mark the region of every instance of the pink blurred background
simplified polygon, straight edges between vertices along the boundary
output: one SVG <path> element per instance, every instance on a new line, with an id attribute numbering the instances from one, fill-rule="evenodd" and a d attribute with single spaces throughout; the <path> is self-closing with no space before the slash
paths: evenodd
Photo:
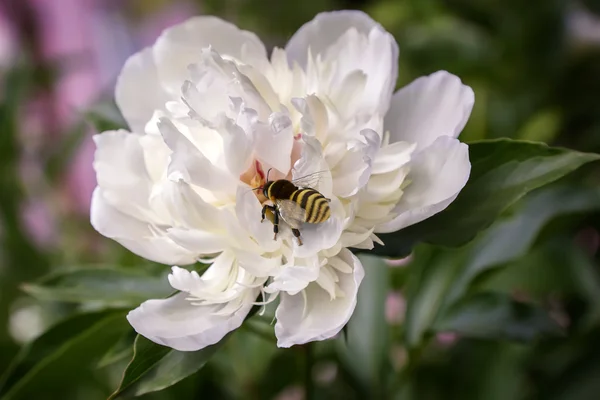
<path id="1" fill-rule="evenodd" d="M 84 216 L 88 214 L 91 194 L 96 183 L 92 164 L 94 148 L 91 137 L 95 130 L 89 125 L 81 142 L 69 161 L 68 170 L 61 179 L 59 195 L 43 188 L 51 184 L 44 181 L 43 166 L 39 161 L 43 156 L 41 152 L 49 146 L 74 125 L 82 122 L 83 113 L 101 99 L 111 98 L 115 80 L 123 64 L 129 55 L 153 42 L 163 29 L 199 12 L 198 3 L 158 1 L 78 0 L 4 0 L 0 5 L 0 75 L 3 69 L 22 60 L 28 53 L 33 65 L 53 67 L 53 82 L 29 97 L 22 112 L 21 127 L 23 145 L 22 175 L 28 198 L 23 210 L 24 222 L 38 243 L 48 245 L 55 241 L 53 225 L 61 213 L 68 212 Z M 48 198 L 43 196 L 54 196 L 56 207 L 49 206 Z"/>

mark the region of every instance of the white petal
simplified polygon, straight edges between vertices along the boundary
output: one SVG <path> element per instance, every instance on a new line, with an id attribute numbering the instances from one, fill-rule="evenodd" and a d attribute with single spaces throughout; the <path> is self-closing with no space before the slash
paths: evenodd
<path id="1" fill-rule="evenodd" d="M 279 347 L 289 347 L 297 344 L 301 344 L 316 340 L 322 340 L 330 338 L 337 334 L 348 321 L 352 314 L 356 305 L 356 297 L 358 288 L 364 276 L 364 270 L 359 260 L 350 251 L 345 249 L 337 257 L 343 262 L 352 267 L 352 274 L 337 272 L 339 280 L 338 285 L 344 295 L 331 300 L 329 293 L 316 283 L 310 284 L 303 293 L 292 295 L 283 292 L 276 313 L 277 322 L 275 326 L 275 331 Z"/>
<path id="2" fill-rule="evenodd" d="M 469 160 L 468 146 L 451 137 L 441 136 L 431 145 L 416 155 L 410 163 L 410 171 L 407 178 L 410 182 L 394 211 L 397 216 L 391 221 L 378 226 L 375 230 L 376 233 L 392 232 L 424 220 L 446 208 L 457 196 L 468 180 L 471 166 Z"/>
<path id="3" fill-rule="evenodd" d="M 252 157 L 251 159 L 253 147 L 251 141 L 242 128 L 231 120 L 227 120 L 220 132 L 223 139 L 224 154 L 226 163 L 230 173 L 235 176 L 241 175 L 251 165 Z"/>
<path id="4" fill-rule="evenodd" d="M 158 131 L 158 127 L 156 127 L 156 134 L 149 134 L 142 136 L 139 140 L 144 152 L 144 158 L 148 174 L 152 181 L 156 182 L 162 180 L 167 168 L 171 151 L 166 144 Z"/>
<path id="5" fill-rule="evenodd" d="M 255 192 L 245 187 L 240 186 L 237 191 L 235 208 L 237 217 L 242 228 L 243 226 L 257 243 L 261 246 L 264 251 L 274 251 L 279 245 L 278 241 L 273 240 L 273 225 L 267 220 L 261 222 L 261 216 L 262 206 L 255 194 Z"/>
<path id="6" fill-rule="evenodd" d="M 144 155 L 144 149 L 141 144 L 141 139 L 145 136 L 121 130 L 117 131 L 110 131 L 94 136 L 96 147 L 93 164 L 97 175 L 98 184 L 113 204 L 123 211 L 141 219 L 150 218 L 149 199 L 152 188 L 152 182 L 146 167 Z"/>
<path id="7" fill-rule="evenodd" d="M 175 289 L 180 291 L 184 291 L 189 293 L 197 290 L 202 287 L 203 284 L 202 279 L 199 274 L 195 271 L 190 271 L 173 265 L 171 274 L 168 275 L 168 279 L 171 286 Z"/>
<path id="8" fill-rule="evenodd" d="M 235 255 L 241 268 L 247 271 L 251 274 L 256 277 L 264 278 L 272 275 L 274 270 L 281 267 L 281 256 L 264 257 L 255 253 L 237 249 L 235 251 Z"/>
<path id="9" fill-rule="evenodd" d="M 390 142 L 403 141 L 417 144 L 417 151 L 427 147 L 439 137 L 444 135 L 456 138 L 460 134 L 470 115 L 474 102 L 474 94 L 471 88 L 463 84 L 459 78 L 445 71 L 439 71 L 431 75 L 419 78 L 394 94 L 389 112 L 385 118 L 385 130 L 390 132 Z"/>
<path id="10" fill-rule="evenodd" d="M 227 235 L 232 247 L 255 253 L 259 253 L 265 250 L 262 245 L 255 240 L 242 223 L 236 214 L 234 210 L 230 210 L 234 212 L 227 212 L 223 213 L 223 224 L 226 229 Z M 258 214 L 258 221 L 262 217 Z"/>
<path id="11" fill-rule="evenodd" d="M 104 197 L 101 188 L 97 187 L 93 193 L 91 207 L 91 224 L 101 234 L 116 241 L 137 255 L 156 262 L 171 265 L 177 264 L 184 265 L 196 262 L 195 253 L 189 251 L 176 244 L 166 236 L 155 236 L 148 223 L 139 220 L 118 210 L 109 204 Z"/>
<path id="12" fill-rule="evenodd" d="M 252 65 L 259 68 L 268 62 L 264 46 L 258 37 L 253 33 L 239 29 L 234 25 L 212 16 L 199 16 L 190 19 L 183 23 L 168 29 L 159 37 L 153 49 L 159 77 L 165 82 L 169 91 L 178 94 L 182 83 L 188 75 L 187 69 L 189 65 L 197 62 L 200 58 L 201 50 L 210 46 L 221 55 Z"/>
<path id="13" fill-rule="evenodd" d="M 232 118 L 238 117 L 230 112 L 238 114 L 239 110 L 247 107 L 255 111 L 261 119 L 266 120 L 270 114 L 271 110 L 250 79 L 240 72 L 235 62 L 224 58 L 212 48 L 202 50 L 198 63 L 193 65 L 189 66 L 190 80 L 186 80 L 181 89 L 186 101 L 198 116 L 205 120 L 212 122 L 220 115 L 229 110 L 227 115 Z"/>
<path id="14" fill-rule="evenodd" d="M 152 116 L 155 110 L 164 108 L 166 102 L 173 99 L 160 85 L 156 67 L 153 57 L 151 48 L 146 48 L 141 51 L 131 56 L 126 62 L 117 80 L 115 92 L 115 99 L 118 107 L 132 130 L 137 133 L 144 133 L 144 128 Z"/>
<path id="15" fill-rule="evenodd" d="M 171 160 L 168 173 L 170 179 L 175 181 L 182 180 L 208 190 L 228 193 L 235 190 L 237 183 L 235 179 L 229 174 L 212 164 L 175 126 L 171 121 L 165 118 L 161 118 L 159 125 L 160 131 L 167 144 L 172 151 Z"/>
<path id="16" fill-rule="evenodd" d="M 353 265 L 349 265 L 345 262 L 339 257 L 336 256 L 331 258 L 328 261 L 328 266 L 329 266 L 336 269 L 342 273 L 350 273 L 353 271 L 352 266 Z"/>
<path id="17" fill-rule="evenodd" d="M 235 267 L 236 261 L 235 255 L 230 251 L 225 251 L 211 261 L 212 263 L 202 276 L 202 280 L 210 281 L 214 283 L 221 282 L 226 282 L 232 273 L 232 271 Z"/>
<path id="18" fill-rule="evenodd" d="M 343 247 L 364 248 L 372 249 L 372 242 L 370 247 L 359 246 L 369 239 L 373 231 L 371 228 L 370 230 L 366 230 L 362 232 L 354 232 L 347 230 L 342 234 L 341 238 Z"/>
<path id="19" fill-rule="evenodd" d="M 292 122 L 287 114 L 283 113 L 273 113 L 269 119 L 269 124 L 257 124 L 255 134 L 255 152 L 257 159 L 263 163 L 267 167 L 272 167 L 285 175 L 290 171 L 291 153 L 294 139 Z"/>
<path id="20" fill-rule="evenodd" d="M 376 22 L 363 12 L 348 10 L 320 13 L 313 20 L 305 24 L 295 33 L 286 46 L 286 50 L 291 66 L 296 61 L 301 67 L 306 67 L 309 60 L 309 48 L 314 60 L 319 54 L 323 60 L 336 62 L 337 68 L 335 76 L 341 80 L 333 85 L 332 89 L 337 89 L 347 76 L 360 69 L 367 75 L 366 89 L 362 97 L 365 104 L 378 108 L 380 112 L 385 113 L 397 78 L 398 47 L 392 35 L 388 33 Z"/>
<path id="21" fill-rule="evenodd" d="M 189 295 L 184 292 L 166 299 L 146 301 L 139 307 L 129 313 L 127 318 L 130 323 L 137 333 L 159 344 L 167 346 L 180 351 L 196 351 L 218 342 L 228 333 L 238 328 L 243 322 L 245 317 L 252 307 L 252 300 L 244 304 L 232 314 L 221 315 L 217 314 L 224 305 L 192 305 L 190 301 L 186 299 Z M 259 294 L 254 288 L 255 296 Z"/>
<path id="22" fill-rule="evenodd" d="M 291 260 L 281 268 L 281 272 L 277 274 L 273 277 L 273 280 L 266 289 L 267 292 L 272 292 L 283 291 L 293 295 L 306 288 L 309 283 L 315 281 L 319 276 L 319 271 L 321 267 L 318 256 L 314 255 L 313 256 L 301 259 L 295 259 Z"/>
<path id="23" fill-rule="evenodd" d="M 338 292 L 336 283 L 339 282 L 339 278 L 335 269 L 328 266 L 323 266 L 320 270 L 319 276 L 315 282 L 330 295 L 330 300 L 334 300 Z"/>
<path id="24" fill-rule="evenodd" d="M 373 175 L 369 181 L 367 191 L 368 196 L 374 199 L 380 199 L 393 197 L 395 192 L 399 192 L 400 189 L 406 178 L 409 171 L 408 167 L 404 167 L 384 174 Z"/>
<path id="25" fill-rule="evenodd" d="M 260 95 L 267 106 L 274 111 L 280 110 L 282 106 L 280 100 L 278 93 L 276 93 L 271 84 L 265 75 L 266 71 L 248 64 L 238 65 L 239 72 L 249 79 L 258 94 Z"/>
<path id="26" fill-rule="evenodd" d="M 198 255 L 205 255 L 217 253 L 225 250 L 227 243 L 226 239 L 219 235 L 209 232 L 197 229 L 169 228 L 167 232 L 169 238 L 179 245 Z"/>
<path id="27" fill-rule="evenodd" d="M 298 142 L 301 146 L 301 155 L 295 163 L 292 170 L 292 180 L 307 181 L 307 185 L 317 190 L 326 197 L 330 198 L 332 194 L 333 185 L 331 173 L 327 164 L 323 158 L 321 142 L 314 137 L 306 135 L 302 135 L 302 140 Z"/>
<path id="28" fill-rule="evenodd" d="M 161 189 L 158 193 L 160 194 L 161 206 L 168 210 L 172 225 L 176 223 L 187 228 L 200 229 L 210 231 L 215 231 L 222 225 L 222 211 L 203 200 L 201 196 L 193 189 L 191 185 L 183 181 L 172 181 L 164 180 L 157 188 Z M 158 208 L 156 200 L 153 204 Z"/>
<path id="29" fill-rule="evenodd" d="M 310 95 L 303 98 L 292 98 L 291 102 L 294 107 L 301 115 L 300 125 L 303 135 L 312 136 L 320 140 L 326 139 L 327 130 L 329 125 L 327 108 L 319 98 L 315 95 Z"/>
<path id="30" fill-rule="evenodd" d="M 410 161 L 410 157 L 416 146 L 414 143 L 402 142 L 395 142 L 381 147 L 373 162 L 372 171 L 373 174 L 381 174 L 393 171 Z"/>
<path id="31" fill-rule="evenodd" d="M 346 150 L 343 157 L 332 170 L 333 184 L 333 190 L 334 194 L 340 197 L 349 197 L 354 195 L 368 183 L 371 172 L 371 167 L 376 154 L 380 148 L 381 138 L 377 133 L 370 129 L 365 129 L 360 132 L 362 141 L 357 141 Z"/>
<path id="32" fill-rule="evenodd" d="M 368 33 L 373 27 L 380 26 L 365 13 L 358 11 L 335 11 L 333 12 L 326 12 L 318 14 L 315 18 L 302 26 L 292 37 L 287 44 L 285 49 L 289 59 L 298 63 L 302 66 L 306 65 L 308 58 L 308 50 L 310 49 L 314 55 L 321 53 L 334 43 L 337 39 L 349 29 L 353 27 L 364 33 Z"/>

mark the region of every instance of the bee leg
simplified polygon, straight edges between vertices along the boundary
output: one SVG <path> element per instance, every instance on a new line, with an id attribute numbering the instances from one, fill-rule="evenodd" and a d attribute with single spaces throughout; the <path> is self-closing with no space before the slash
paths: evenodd
<path id="1" fill-rule="evenodd" d="M 269 206 L 268 205 L 264 205 L 262 208 L 261 215 L 262 219 L 261 217 L 261 224 L 265 219 L 266 210 L 267 210 Z"/>
<path id="2" fill-rule="evenodd" d="M 298 245 L 300 246 L 304 245 L 303 244 L 302 240 L 300 236 L 300 231 L 297 229 L 292 229 L 292 232 L 297 239 L 298 241 Z"/>
<path id="3" fill-rule="evenodd" d="M 278 232 L 279 218 L 279 214 L 278 210 L 274 207 L 273 206 L 274 221 L 273 219 L 274 229 L 273 227 L 274 235 L 274 240 L 276 240 Z"/>
<path id="4" fill-rule="evenodd" d="M 261 224 L 265 219 L 267 210 L 271 210 L 275 215 L 276 211 L 276 207 L 275 206 L 265 205 L 262 207 L 261 218 Z"/>

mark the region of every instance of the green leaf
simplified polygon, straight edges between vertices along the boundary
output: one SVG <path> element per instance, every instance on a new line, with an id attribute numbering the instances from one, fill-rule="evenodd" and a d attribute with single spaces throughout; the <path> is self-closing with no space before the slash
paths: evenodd
<path id="1" fill-rule="evenodd" d="M 159 345 L 147 339 L 142 336 L 138 335 L 134 342 L 134 350 L 133 357 L 125 370 L 118 389 L 110 397 L 114 398 L 124 390 L 136 382 L 161 361 L 172 350 L 167 347 Z"/>
<path id="2" fill-rule="evenodd" d="M 71 387 L 73 377 L 84 373 L 88 373 L 98 360 L 123 333 L 130 329 L 124 317 L 124 312 L 117 312 L 113 311 L 79 315 L 68 319 L 54 326 L 25 348 L 12 365 L 3 378 L 2 395 L 2 400 L 26 398 L 35 398 L 45 391 L 65 391 Z"/>
<path id="3" fill-rule="evenodd" d="M 133 307 L 150 298 L 163 298 L 168 296 L 173 290 L 168 284 L 165 273 L 159 276 L 151 276 L 132 270 L 98 267 L 63 270 L 57 271 L 43 278 L 36 283 L 23 284 L 22 289 L 29 294 L 41 300 L 59 301 L 79 303 L 94 302 L 97 306 L 102 305 L 108 307 Z"/>
<path id="4" fill-rule="evenodd" d="M 449 331 L 458 333 L 463 336 L 470 337 L 501 339 L 499 338 L 526 341 L 531 340 L 542 334 L 561 334 L 561 327 L 550 317 L 546 311 L 533 305 L 515 301 L 506 295 L 498 293 L 480 293 L 461 301 L 455 305 L 441 318 L 433 326 L 433 330 L 439 332 Z"/>
<path id="5" fill-rule="evenodd" d="M 531 191 L 552 182 L 569 173 L 586 163 L 600 159 L 600 155 L 578 152 L 560 148 L 552 148 L 540 143 L 500 139 L 472 143 L 468 146 L 472 167 L 470 179 L 457 198 L 447 209 L 422 222 L 394 233 L 380 235 L 386 246 L 377 246 L 374 251 L 378 254 L 390 257 L 403 257 L 409 254 L 416 243 L 423 242 L 446 246 L 460 246 L 473 239 L 478 232 L 486 228 L 509 206 Z"/>
<path id="6" fill-rule="evenodd" d="M 420 246 L 415 250 L 414 261 L 409 267 L 411 272 L 407 284 L 407 310 L 405 320 L 405 340 L 408 348 L 417 348 L 435 320 L 445 300 L 446 295 L 454 280 L 458 269 L 462 263 L 464 255 L 458 251 L 444 251 L 426 246 Z"/>
<path id="7" fill-rule="evenodd" d="M 127 332 L 112 346 L 110 348 L 103 356 L 100 360 L 97 365 L 98 368 L 103 368 L 105 367 L 126 359 L 130 359 L 133 355 L 133 346 L 136 336 L 137 338 L 136 332 L 132 330 Z"/>
<path id="8" fill-rule="evenodd" d="M 138 334 L 134 343 L 134 354 L 124 373 L 118 389 L 113 393 L 109 399 L 114 399 L 124 394 L 137 396 L 147 393 L 158 391 L 171 386 L 198 371 L 226 341 L 227 336 L 218 343 L 195 352 L 181 352 L 156 344 Z"/>
<path id="9" fill-rule="evenodd" d="M 483 233 L 471 244 L 468 250 L 470 255 L 454 281 L 446 302 L 448 305 L 463 295 L 474 278 L 491 269 L 512 261 L 526 255 L 544 226 L 554 218 L 560 215 L 579 213 L 600 209 L 600 189 L 596 188 L 571 185 L 561 185 L 546 188 L 535 192 L 526 198 L 521 209 L 509 217 L 499 222 Z"/>
<path id="10" fill-rule="evenodd" d="M 15 384 L 22 376 L 22 372 L 30 366 L 40 362 L 55 352 L 65 343 L 99 321 L 114 314 L 114 311 L 103 311 L 99 312 L 78 314 L 67 318 L 59 322 L 52 326 L 42 334 L 22 348 L 9 367 L 0 378 L 0 394 L 4 393 L 9 388 Z"/>
<path id="11" fill-rule="evenodd" d="M 389 268 L 379 257 L 361 255 L 360 259 L 366 271 L 364 279 L 359 288 L 356 308 L 350 320 L 346 326 L 346 337 L 337 341 L 338 351 L 350 370 L 359 378 L 364 387 L 370 387 L 374 397 L 379 397 L 376 393 L 381 393 L 383 373 L 382 372 L 389 353 L 389 328 L 385 318 L 385 305 L 389 290 Z"/>
<path id="12" fill-rule="evenodd" d="M 520 259 L 527 254 L 543 227 L 550 221 L 560 215 L 600 209 L 600 189 L 569 185 L 544 188 L 529 195 L 512 215 L 500 221 L 481 234 L 467 246 L 459 249 L 448 249 L 436 248 L 424 245 L 417 247 L 413 263 L 408 267 L 407 300 L 407 313 L 405 327 L 405 337 L 409 347 L 415 347 L 419 345 L 432 324 L 450 307 L 468 293 L 475 279 L 494 268 L 498 268 Z"/>

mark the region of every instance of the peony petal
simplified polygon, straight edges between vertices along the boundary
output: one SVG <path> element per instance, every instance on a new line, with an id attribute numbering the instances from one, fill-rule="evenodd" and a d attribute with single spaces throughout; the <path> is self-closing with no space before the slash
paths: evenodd
<path id="1" fill-rule="evenodd" d="M 362 101 L 372 111 L 386 112 L 389 105 L 389 101 L 395 85 L 397 77 L 398 46 L 393 37 L 365 13 L 353 10 L 342 11 L 326 12 L 319 14 L 311 21 L 305 24 L 295 33 L 286 46 L 286 52 L 291 66 L 296 61 L 301 67 L 306 68 L 311 58 L 316 60 L 320 58 L 328 62 L 335 62 L 337 69 L 334 75 L 335 82 L 330 82 L 333 95 L 350 74 L 354 74 L 358 69 L 366 74 L 366 84 L 358 83 L 358 87 L 365 88 L 361 95 Z M 354 75 L 357 79 L 360 75 Z M 309 58 L 309 48 L 311 54 Z"/>
<path id="2" fill-rule="evenodd" d="M 93 137 L 96 147 L 93 166 L 96 172 L 98 184 L 102 189 L 106 197 L 112 204 L 128 214 L 141 219 L 152 219 L 151 212 L 149 208 L 149 200 L 152 188 L 152 182 L 146 167 L 144 149 L 141 144 L 142 135 L 121 130 L 117 131 L 108 131 Z"/>
<path id="3" fill-rule="evenodd" d="M 245 228 L 252 237 L 261 247 L 266 252 L 275 251 L 281 244 L 277 241 L 273 240 L 273 225 L 267 220 L 261 222 L 261 217 L 262 205 L 256 196 L 254 191 L 246 187 L 240 186 L 237 191 L 235 208 L 237 217 L 241 226 Z"/>
<path id="4" fill-rule="evenodd" d="M 390 142 L 404 141 L 417 144 L 417 151 L 421 150 L 433 143 L 437 138 L 444 135 L 456 138 L 464 127 L 470 115 L 474 102 L 474 92 L 469 86 L 464 85 L 458 77 L 445 71 L 439 71 L 428 76 L 419 78 L 394 94 L 389 112 L 384 119 L 385 130 L 390 132 Z"/>
<path id="5" fill-rule="evenodd" d="M 220 252 L 226 249 L 227 241 L 223 236 L 197 229 L 173 228 L 169 228 L 166 235 L 179 245 L 199 255 L 207 255 Z"/>
<path id="6" fill-rule="evenodd" d="M 91 224 L 101 234 L 116 241 L 134 253 L 149 260 L 164 264 L 172 265 L 176 264 L 183 265 L 196 263 L 196 255 L 178 245 L 166 236 L 155 236 L 150 225 L 120 211 L 107 202 L 100 187 L 97 187 L 93 193 L 91 207 Z"/>
<path id="7" fill-rule="evenodd" d="M 146 48 L 141 51 L 131 56 L 126 62 L 116 82 L 115 97 L 117 105 L 133 132 L 140 133 L 145 133 L 145 126 L 152 117 L 155 110 L 164 109 L 166 101 L 173 100 L 173 97 L 164 91 L 160 84 L 156 67 L 153 57 L 151 48 Z"/>
<path id="8" fill-rule="evenodd" d="M 267 292 L 273 293 L 279 291 L 284 291 L 291 295 L 296 294 L 307 287 L 308 283 L 315 281 L 319 276 L 319 272 L 321 267 L 318 256 L 314 255 L 309 257 L 301 259 L 293 259 L 288 261 L 288 263 L 281 268 L 280 273 L 275 274 L 271 283 L 265 288 Z"/>
<path id="9" fill-rule="evenodd" d="M 251 166 L 252 160 L 252 154 L 253 148 L 251 140 L 243 129 L 232 121 L 228 119 L 220 131 L 223 140 L 224 154 L 226 163 L 229 171 L 232 175 L 236 176 L 240 175 Z"/>
<path id="10" fill-rule="evenodd" d="M 148 300 L 127 315 L 128 320 L 136 332 L 154 342 L 181 351 L 196 351 L 219 342 L 225 335 L 241 326 L 246 316 L 252 307 L 254 299 L 258 294 L 258 290 L 252 289 L 248 301 L 243 303 L 241 307 L 231 314 L 222 315 L 216 314 L 222 309 L 224 305 L 192 305 L 190 301 L 186 299 L 189 295 L 185 293 L 180 293 L 167 299 L 155 300 Z"/>
<path id="11" fill-rule="evenodd" d="M 328 118 L 328 112 L 326 107 L 320 99 L 315 95 L 310 95 L 304 98 L 292 98 L 291 103 L 297 112 L 301 115 L 300 122 L 300 128 L 303 136 L 310 136 L 315 137 L 319 140 L 327 140 L 327 132 L 329 123 Z"/>
<path id="12" fill-rule="evenodd" d="M 189 271 L 183 268 L 174 266 L 171 268 L 172 272 L 168 276 L 168 280 L 170 285 L 175 289 L 180 291 L 184 291 L 190 293 L 195 291 L 202 290 L 204 282 L 202 281 L 202 277 L 195 271 Z"/>
<path id="13" fill-rule="evenodd" d="M 161 118 L 159 124 L 160 131 L 166 143 L 173 152 L 171 156 L 171 160 L 168 170 L 168 178 L 175 181 L 182 180 L 208 190 L 226 193 L 235 192 L 237 181 L 234 177 L 212 164 L 175 126 L 169 119 Z"/>
<path id="14" fill-rule="evenodd" d="M 270 114 L 271 110 L 250 79 L 240 72 L 235 62 L 224 58 L 213 49 L 202 49 L 197 63 L 188 67 L 190 80 L 182 77 L 183 84 L 181 91 L 186 102 L 198 117 L 210 123 L 214 123 L 219 116 L 228 110 L 227 115 L 237 120 L 237 115 L 240 109 L 249 108 L 255 111 L 262 120 L 266 120 Z"/>
<path id="15" fill-rule="evenodd" d="M 156 208 L 163 207 L 168 213 L 172 219 L 171 223 L 180 225 L 187 228 L 198 229 L 209 231 L 223 231 L 223 229 L 219 230 L 222 224 L 222 215 L 223 211 L 203 200 L 201 196 L 193 189 L 191 185 L 183 181 L 171 181 L 165 180 L 156 188 L 161 187 L 159 193 L 162 204 L 157 204 L 157 201 L 153 202 Z M 158 195 L 152 199 L 158 201 Z"/>
<path id="16" fill-rule="evenodd" d="M 156 126 L 157 134 L 148 134 L 140 137 L 140 144 L 144 152 L 144 158 L 148 175 L 153 182 L 157 182 L 163 179 L 163 175 L 167 168 L 171 151 L 166 144 L 158 131 L 158 127 Z"/>
<path id="17" fill-rule="evenodd" d="M 372 242 L 367 242 L 373 231 L 372 229 L 368 230 L 365 230 L 361 232 L 354 232 L 347 230 L 342 234 L 341 239 L 343 247 L 348 247 L 365 249 L 369 249 L 369 250 L 373 248 Z"/>
<path id="18" fill-rule="evenodd" d="M 329 293 L 316 283 L 310 284 L 303 293 L 292 295 L 282 292 L 280 303 L 276 312 L 277 323 L 275 329 L 279 347 L 287 347 L 312 341 L 330 338 L 340 332 L 351 316 L 356 305 L 356 297 L 359 286 L 364 276 L 364 271 L 359 259 L 348 250 L 344 249 L 336 257 L 342 262 L 352 267 L 352 273 L 336 272 L 339 279 L 337 283 L 344 296 L 338 296 L 332 301 Z"/>
<path id="19" fill-rule="evenodd" d="M 342 158 L 332 170 L 333 184 L 333 191 L 337 196 L 345 198 L 354 195 L 367 184 L 371 175 L 371 167 L 374 159 L 380 147 L 381 139 L 377 133 L 370 129 L 365 129 L 360 132 L 361 139 L 348 146 Z"/>
<path id="20" fill-rule="evenodd" d="M 315 282 L 330 295 L 330 300 L 334 300 L 338 293 L 337 282 L 339 282 L 339 278 L 337 274 L 335 269 L 328 266 L 324 266 L 319 270 L 320 274 Z"/>
<path id="21" fill-rule="evenodd" d="M 272 167 L 286 176 L 290 169 L 291 153 L 294 140 L 292 122 L 287 114 L 283 113 L 273 113 L 269 119 L 269 124 L 257 124 L 255 132 L 255 147 L 254 149 L 257 159 L 267 167 Z"/>
<path id="22" fill-rule="evenodd" d="M 226 229 L 226 235 L 228 236 L 229 242 L 231 247 L 255 253 L 261 253 L 264 249 L 251 235 L 239 219 L 234 210 L 229 210 L 233 212 L 227 212 L 223 213 L 223 224 Z M 260 220 L 260 212 L 257 218 Z"/>
<path id="23" fill-rule="evenodd" d="M 212 16 L 199 16 L 190 19 L 183 23 L 168 29 L 158 38 L 154 46 L 153 51 L 159 77 L 166 85 L 166 90 L 178 96 L 183 81 L 188 75 L 188 66 L 200 60 L 201 50 L 210 46 L 221 55 L 228 58 L 232 58 L 260 69 L 268 63 L 265 47 L 257 36 L 253 33 L 239 29 L 234 25 Z"/>
<path id="24" fill-rule="evenodd" d="M 263 256 L 243 250 L 235 249 L 235 255 L 241 268 L 256 277 L 262 278 L 266 278 L 273 274 L 273 271 L 281 267 L 281 263 L 282 259 L 280 255 L 267 256 Z"/>
<path id="25" fill-rule="evenodd" d="M 416 155 L 410 163 L 410 171 L 407 178 L 410 183 L 406 188 L 402 197 L 393 212 L 398 215 L 392 220 L 376 227 L 375 232 L 380 233 L 392 232 L 422 221 L 443 210 L 455 199 L 468 180 L 471 166 L 469 160 L 468 146 L 451 137 L 441 136 L 432 144 Z"/>
<path id="26" fill-rule="evenodd" d="M 308 58 L 308 50 L 310 49 L 313 55 L 322 53 L 350 28 L 354 28 L 363 33 L 367 33 L 373 28 L 380 25 L 372 19 L 366 14 L 360 11 L 345 10 L 343 11 L 325 12 L 319 14 L 312 20 L 302 26 L 292 37 L 287 44 L 285 49 L 290 62 L 298 62 L 302 67 L 306 65 Z"/>
<path id="27" fill-rule="evenodd" d="M 326 197 L 330 198 L 333 194 L 333 184 L 331 174 L 329 167 L 323 157 L 321 143 L 314 137 L 303 134 L 301 141 L 297 141 L 301 148 L 300 156 L 294 164 L 292 171 L 292 178 L 298 186 L 305 187 L 310 187 L 318 191 Z"/>
<path id="28" fill-rule="evenodd" d="M 381 147 L 373 162 L 372 171 L 373 174 L 382 174 L 394 171 L 410 161 L 410 157 L 417 145 L 413 143 L 403 142 L 395 142 Z"/>

